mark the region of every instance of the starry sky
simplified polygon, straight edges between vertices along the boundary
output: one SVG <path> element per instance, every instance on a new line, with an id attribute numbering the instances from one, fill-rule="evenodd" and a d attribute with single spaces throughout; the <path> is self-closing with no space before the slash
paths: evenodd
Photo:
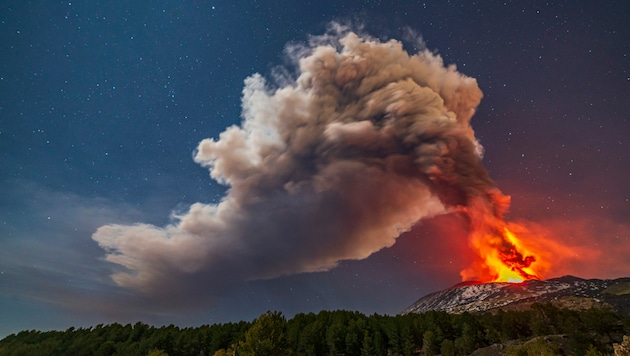
<path id="1" fill-rule="evenodd" d="M 585 2 L 437 1 L 295 1 L 291 6 L 273 1 L 157 1 L 115 2 L 5 1 L 0 7 L 0 311 L 0 337 L 25 329 L 61 329 L 105 323 L 142 321 L 157 325 L 173 323 L 184 326 L 252 319 L 268 310 L 279 310 L 289 317 L 296 313 L 333 309 L 357 310 L 366 313 L 396 314 L 425 294 L 454 285 L 471 258 L 462 224 L 448 214 L 428 219 L 399 236 L 395 244 L 360 260 L 344 260 L 328 271 L 294 274 L 227 285 L 193 281 L 203 298 L 188 307 L 159 303 L 139 308 L 133 291 L 116 284 L 110 276 L 122 267 L 105 259 L 106 251 L 92 238 L 98 228 L 109 224 L 168 226 L 195 203 L 218 204 L 226 196 L 227 186 L 210 177 L 209 172 L 193 159 L 200 141 L 218 137 L 228 126 L 241 124 L 244 81 L 256 73 L 268 79 L 280 70 L 292 71 L 289 49 L 327 31 L 333 20 L 382 40 L 400 39 L 410 54 L 419 50 L 421 36 L 424 46 L 465 75 L 475 78 L 484 96 L 471 124 L 485 151 L 483 162 L 498 187 L 513 200 L 507 219 L 524 219 L 550 232 L 554 239 L 578 251 L 575 259 L 548 273 L 547 278 L 570 274 L 591 278 L 613 278 L 630 275 L 630 184 L 630 28 L 626 24 L 630 6 L 626 1 Z"/>

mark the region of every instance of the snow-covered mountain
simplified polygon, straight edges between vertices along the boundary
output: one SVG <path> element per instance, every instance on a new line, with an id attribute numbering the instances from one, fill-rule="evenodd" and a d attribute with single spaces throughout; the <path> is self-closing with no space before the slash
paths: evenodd
<path id="1" fill-rule="evenodd" d="M 533 302 L 551 302 L 561 307 L 566 307 L 574 309 L 582 309 L 594 307 L 609 307 L 621 314 L 630 315 L 630 278 L 621 278 L 612 280 L 590 279 L 583 279 L 571 276 L 565 276 L 558 278 L 540 281 L 534 280 L 521 283 L 491 283 L 465 282 L 454 286 L 448 289 L 430 294 L 421 298 L 405 310 L 401 314 L 426 312 L 432 310 L 452 313 L 475 312 L 483 312 L 501 309 L 506 310 L 516 310 L 527 309 Z"/>

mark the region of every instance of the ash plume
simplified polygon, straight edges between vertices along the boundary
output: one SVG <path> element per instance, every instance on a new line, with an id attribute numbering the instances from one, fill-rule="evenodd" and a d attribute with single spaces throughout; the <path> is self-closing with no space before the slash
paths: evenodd
<path id="1" fill-rule="evenodd" d="M 468 212 L 473 226 L 476 214 L 490 215 L 500 220 L 510 201 L 497 190 L 481 163 L 482 150 L 469 123 L 483 95 L 475 80 L 460 73 L 453 66 L 445 66 L 441 57 L 427 50 L 408 54 L 399 40 L 382 41 L 353 33 L 339 26 L 333 27 L 326 35 L 311 38 L 307 45 L 290 47 L 287 52 L 297 64 L 296 80 L 288 81 L 285 77 L 269 85 L 258 73 L 246 79 L 242 101 L 242 124 L 225 128 L 218 138 L 208 138 L 199 143 L 193 159 L 209 170 L 212 178 L 230 188 L 218 204 L 196 203 L 174 223 L 163 227 L 144 224 L 101 226 L 92 237 L 107 252 L 106 259 L 123 267 L 111 276 L 118 285 L 147 293 L 171 297 L 193 293 L 211 294 L 236 282 L 331 269 L 341 260 L 363 259 L 395 243 L 397 237 L 422 219 L 456 210 Z"/>

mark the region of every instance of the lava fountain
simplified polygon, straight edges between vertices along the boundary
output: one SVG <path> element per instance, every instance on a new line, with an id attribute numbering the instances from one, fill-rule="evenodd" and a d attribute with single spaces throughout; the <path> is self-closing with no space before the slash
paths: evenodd
<path id="1" fill-rule="evenodd" d="M 477 280 L 484 283 L 495 282 L 505 282 L 518 283 L 529 280 L 539 280 L 543 278 L 543 273 L 549 269 L 550 263 L 541 246 L 536 246 L 531 238 L 529 243 L 518 235 L 531 235 L 525 226 L 515 223 L 509 223 L 504 220 L 503 215 L 510 205 L 510 197 L 504 195 L 495 188 L 486 197 L 469 199 L 468 207 L 462 209 L 468 216 L 470 220 L 470 235 L 469 244 L 478 255 L 472 265 L 460 272 L 463 280 Z"/>

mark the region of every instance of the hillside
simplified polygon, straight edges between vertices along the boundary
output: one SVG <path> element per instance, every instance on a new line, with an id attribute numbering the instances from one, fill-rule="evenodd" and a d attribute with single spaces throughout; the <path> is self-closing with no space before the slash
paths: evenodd
<path id="1" fill-rule="evenodd" d="M 540 303 L 549 302 L 559 307 L 577 310 L 583 310 L 593 308 L 608 308 L 621 315 L 630 316 L 630 278 L 621 278 L 612 280 L 590 279 L 582 279 L 571 275 L 542 281 L 534 280 L 521 283 L 486 283 L 466 282 L 441 291 L 436 292 L 423 297 L 404 310 L 402 314 L 413 313 L 421 313 L 429 311 L 444 311 L 450 313 L 474 312 L 473 313 L 501 310 L 526 310 L 535 302 Z"/>

